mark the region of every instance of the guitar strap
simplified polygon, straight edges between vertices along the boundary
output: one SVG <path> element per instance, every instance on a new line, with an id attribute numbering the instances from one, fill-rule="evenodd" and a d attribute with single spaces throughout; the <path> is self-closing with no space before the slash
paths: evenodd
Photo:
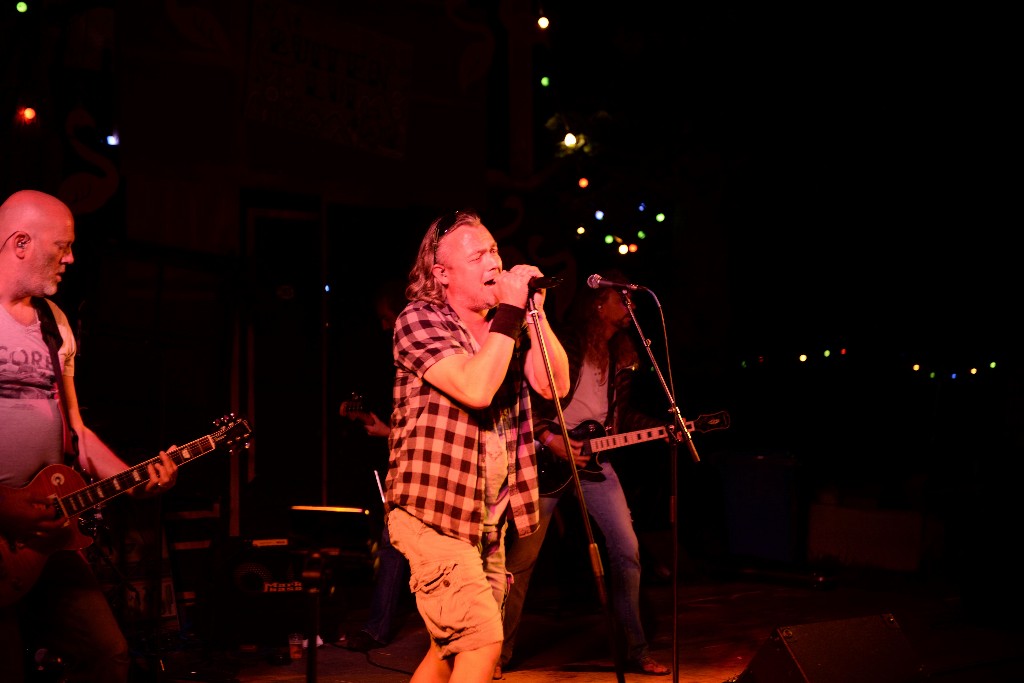
<path id="1" fill-rule="evenodd" d="M 621 382 L 620 375 L 622 371 L 616 372 L 616 361 L 614 354 L 610 354 L 609 363 L 607 389 L 607 399 L 608 411 L 605 420 L 604 428 L 606 435 L 610 435 L 616 432 L 619 403 L 618 399 L 620 395 L 619 386 Z"/>
<path id="2" fill-rule="evenodd" d="M 78 436 L 70 425 L 67 402 L 62 374 L 62 368 L 59 357 L 59 349 L 63 342 L 57 323 L 49 304 L 44 298 L 32 297 L 32 303 L 36 310 L 40 321 L 40 327 L 43 338 L 50 352 L 52 366 L 57 377 L 57 385 L 63 421 L 64 447 L 64 456 L 65 464 L 72 467 L 76 465 L 78 460 Z"/>

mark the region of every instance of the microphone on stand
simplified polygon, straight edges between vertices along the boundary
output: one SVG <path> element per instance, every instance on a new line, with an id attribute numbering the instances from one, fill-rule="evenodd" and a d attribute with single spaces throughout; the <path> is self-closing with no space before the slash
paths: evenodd
<path id="1" fill-rule="evenodd" d="M 588 286 L 593 289 L 604 288 L 624 289 L 631 291 L 635 291 L 646 288 L 638 285 L 626 283 L 619 283 L 607 280 L 598 274 L 592 274 L 587 280 Z"/>

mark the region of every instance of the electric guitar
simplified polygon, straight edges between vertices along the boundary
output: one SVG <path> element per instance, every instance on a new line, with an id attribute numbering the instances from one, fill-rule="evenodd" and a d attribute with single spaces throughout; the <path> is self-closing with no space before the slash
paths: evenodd
<path id="1" fill-rule="evenodd" d="M 587 420 L 568 431 L 571 439 L 584 441 L 581 451 L 590 457 L 585 465 L 576 467 L 580 477 L 595 480 L 604 479 L 601 470 L 601 456 L 604 452 L 621 447 L 658 439 L 675 438 L 671 435 L 669 426 L 661 426 L 618 434 L 607 435 L 604 427 L 596 421 Z M 571 462 L 557 456 L 549 448 L 539 447 L 538 452 L 539 480 L 541 495 L 551 495 L 559 492 L 572 481 Z M 711 414 L 701 415 L 694 420 L 684 420 L 687 431 L 701 433 L 729 428 L 730 416 L 725 410 Z"/>
<path id="2" fill-rule="evenodd" d="M 0 486 L 0 505 L 29 498 L 46 498 L 54 519 L 65 519 L 65 525 L 51 533 L 26 539 L 0 538 L 0 608 L 13 604 L 32 588 L 50 555 L 61 550 L 80 550 L 92 545 L 93 539 L 80 531 L 81 514 L 149 481 L 147 466 L 160 460 L 156 457 L 88 486 L 79 471 L 62 464 L 47 465 L 23 488 Z M 246 420 L 229 415 L 214 422 L 218 430 L 166 453 L 178 467 L 222 446 L 236 446 L 247 441 L 252 434 Z"/>

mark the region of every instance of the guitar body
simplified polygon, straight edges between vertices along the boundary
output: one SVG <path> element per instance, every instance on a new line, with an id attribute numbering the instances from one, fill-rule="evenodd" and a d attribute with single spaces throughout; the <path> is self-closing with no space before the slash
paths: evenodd
<path id="1" fill-rule="evenodd" d="M 541 448 L 538 454 L 539 475 L 541 495 L 550 495 L 558 492 L 572 481 L 572 472 L 570 462 L 559 457 L 546 448 Z M 602 424 L 593 420 L 588 420 L 568 431 L 573 440 L 583 440 L 582 453 L 589 456 L 586 465 L 577 468 L 580 478 L 593 481 L 604 480 L 599 452 L 594 452 L 591 447 L 592 439 L 605 436 L 607 431 Z"/>
<path id="2" fill-rule="evenodd" d="M 153 458 L 94 484 L 87 484 L 80 473 L 65 465 L 57 464 L 46 466 L 23 488 L 13 488 L 0 485 L 0 505 L 26 505 L 29 499 L 46 499 L 45 507 L 51 511 L 54 519 L 65 519 L 64 526 L 42 537 L 25 539 L 0 538 L 0 608 L 13 604 L 29 591 L 41 573 L 50 555 L 61 550 L 80 550 L 92 544 L 93 539 L 82 533 L 79 524 L 82 514 L 134 488 L 149 481 L 148 466 L 160 461 Z M 219 430 L 167 452 L 168 457 L 179 467 L 223 445 L 231 447 L 245 443 L 252 433 L 245 419 L 229 415 L 214 421 Z"/>
<path id="3" fill-rule="evenodd" d="M 92 544 L 93 539 L 80 532 L 76 517 L 68 520 L 65 526 L 42 538 L 25 540 L 0 539 L 0 606 L 11 604 L 21 598 L 33 585 L 51 554 L 60 550 L 80 550 Z M 55 499 L 85 487 L 85 481 L 77 471 L 62 464 L 54 464 L 46 467 L 37 474 L 29 484 L 21 488 L 13 488 L 0 485 L 0 499 L 5 503 L 23 501 L 28 498 L 46 498 Z"/>
<path id="4" fill-rule="evenodd" d="M 587 420 L 568 431 L 571 439 L 584 441 L 580 452 L 589 456 L 586 465 L 576 468 L 580 478 L 598 482 L 603 479 L 601 454 L 605 452 L 623 446 L 636 444 L 652 440 L 673 438 L 667 425 L 618 434 L 607 435 L 604 426 L 594 420 Z M 573 480 L 572 463 L 557 456 L 548 449 L 543 447 L 538 449 L 539 485 L 541 495 L 552 495 L 559 492 Z M 727 428 L 731 422 L 728 412 L 721 411 L 710 415 L 702 415 L 691 421 L 685 421 L 687 431 L 707 432 Z"/>
<path id="5" fill-rule="evenodd" d="M 604 436 L 607 432 L 602 424 L 594 420 L 586 420 L 569 430 L 569 436 L 574 439 L 583 441 L 582 453 L 588 457 L 586 466 L 576 468 L 582 480 L 599 481 L 604 478 L 601 468 L 601 451 L 593 451 L 594 439 Z M 541 496 L 556 494 L 572 480 L 572 471 L 568 461 L 560 458 L 547 449 L 542 449 L 542 453 L 538 455 L 538 463 L 541 469 Z M 656 432 L 651 438 L 664 438 L 668 433 L 665 427 L 656 427 L 650 430 L 640 430 Z"/>

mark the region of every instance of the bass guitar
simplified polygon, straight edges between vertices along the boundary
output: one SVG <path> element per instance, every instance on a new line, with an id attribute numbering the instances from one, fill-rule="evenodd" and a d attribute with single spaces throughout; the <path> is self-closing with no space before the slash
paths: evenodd
<path id="1" fill-rule="evenodd" d="M 148 465 L 160 462 L 157 456 L 113 476 L 88 485 L 77 470 L 62 464 L 47 465 L 23 488 L 0 486 L 0 505 L 32 498 L 46 498 L 54 519 L 66 519 L 64 526 L 39 538 L 20 539 L 0 538 L 0 608 L 13 604 L 32 588 L 50 555 L 61 550 L 81 550 L 91 545 L 94 539 L 80 531 L 81 514 L 149 481 Z M 214 432 L 167 452 L 172 462 L 180 466 L 222 446 L 236 446 L 247 442 L 252 433 L 245 419 L 230 415 L 213 422 L 220 427 Z"/>
<path id="2" fill-rule="evenodd" d="M 621 447 L 659 439 L 675 438 L 670 432 L 671 426 L 661 426 L 618 434 L 607 435 L 604 427 L 598 421 L 587 420 L 568 431 L 571 439 L 584 441 L 581 452 L 590 457 L 585 465 L 576 467 L 580 477 L 585 479 L 598 480 L 603 478 L 601 471 L 601 455 L 605 452 Z M 552 495 L 559 492 L 572 481 L 571 462 L 554 454 L 549 448 L 539 447 L 538 452 L 539 480 L 541 495 Z M 693 420 L 684 420 L 687 431 L 702 433 L 729 428 L 730 416 L 725 410 L 701 416 Z"/>

